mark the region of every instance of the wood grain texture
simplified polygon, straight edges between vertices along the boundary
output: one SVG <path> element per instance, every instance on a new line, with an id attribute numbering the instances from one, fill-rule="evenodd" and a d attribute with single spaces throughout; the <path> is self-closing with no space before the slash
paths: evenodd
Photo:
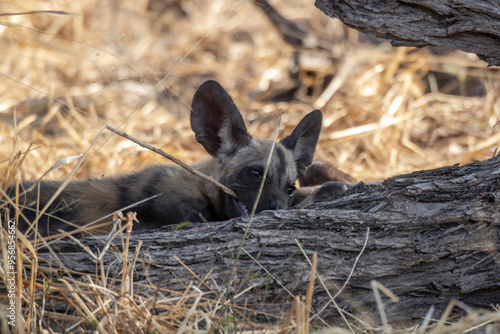
<path id="1" fill-rule="evenodd" d="M 446 0 L 432 1 L 400 0 L 378 1 L 354 0 L 316 0 L 315 5 L 327 15 L 333 18 L 337 18 L 350 27 L 365 33 L 381 38 L 390 39 L 394 46 L 410 46 L 421 47 L 431 45 L 456 49 L 476 54 L 490 65 L 500 65 L 500 5 L 497 1 L 489 0 Z"/>
<path id="2" fill-rule="evenodd" d="M 264 312 L 284 312 L 291 304 L 294 295 L 304 295 L 310 280 L 311 267 L 300 248 L 312 259 L 313 253 L 318 252 L 317 278 L 312 301 L 313 314 L 331 300 L 320 281 L 323 281 L 330 294 L 334 295 L 347 279 L 369 232 L 368 241 L 346 288 L 335 300 L 340 306 L 373 323 L 379 322 L 370 281 L 376 280 L 388 288 L 401 299 L 395 303 L 384 297 L 386 312 L 391 320 L 419 321 L 433 304 L 440 313 L 453 298 L 473 307 L 489 308 L 500 300 L 500 188 L 500 156 L 486 161 L 462 166 L 451 166 L 393 177 L 377 184 L 359 184 L 338 197 L 301 209 L 267 211 L 257 215 L 251 225 L 237 269 L 237 276 L 228 287 L 235 256 L 247 224 L 246 218 L 186 226 L 173 233 L 171 226 L 152 231 L 135 230 L 131 237 L 130 259 L 139 241 L 143 241 L 142 249 L 135 270 L 135 282 L 156 282 L 167 289 L 183 291 L 190 281 L 200 282 L 180 264 L 179 259 L 201 278 L 210 273 L 203 290 L 220 296 L 227 287 L 231 297 L 247 288 L 251 289 L 231 302 L 249 305 Z M 89 273 L 96 273 L 96 262 L 72 241 L 63 240 L 55 243 L 59 257 L 69 269 Z M 117 272 L 121 265 L 116 261 L 122 246 L 121 238 L 117 238 L 112 242 L 118 249 L 117 254 L 105 256 L 105 266 L 110 273 Z M 102 249 L 106 238 L 101 236 L 86 239 L 81 242 L 93 249 Z M 338 311 L 330 306 L 319 316 L 331 322 L 339 321 Z"/>

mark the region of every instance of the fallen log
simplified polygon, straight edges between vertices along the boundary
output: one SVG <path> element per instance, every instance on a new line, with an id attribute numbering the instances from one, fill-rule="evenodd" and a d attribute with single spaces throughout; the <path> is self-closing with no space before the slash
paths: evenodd
<path id="1" fill-rule="evenodd" d="M 315 5 L 327 15 L 333 18 L 337 18 L 350 27 L 370 35 L 390 40 L 394 46 L 410 46 L 421 47 L 431 45 L 456 49 L 476 54 L 490 65 L 500 66 L 500 8 L 497 1 L 485 0 L 480 1 L 472 0 L 464 0 L 456 1 L 452 0 L 430 1 L 401 0 L 379 1 L 349 0 L 316 0 Z"/>
<path id="2" fill-rule="evenodd" d="M 228 221 L 191 224 L 174 231 L 169 227 L 149 231 L 137 230 L 131 233 L 128 259 L 132 259 L 135 251 L 142 244 L 133 271 L 134 283 L 149 282 L 167 289 L 181 291 L 192 281 L 208 294 L 227 297 L 233 305 L 246 305 L 265 313 L 285 314 L 295 296 L 304 295 L 311 278 L 311 262 L 314 252 L 318 255 L 314 290 L 310 317 L 331 323 L 340 322 L 339 311 L 330 300 L 337 293 L 335 301 L 341 308 L 374 325 L 381 323 L 372 284 L 375 280 L 400 298 L 396 303 L 383 295 L 382 300 L 389 321 L 419 322 L 433 304 L 437 312 L 442 312 L 453 299 L 463 304 L 456 312 L 477 308 L 490 308 L 500 302 L 500 155 L 489 160 L 462 166 L 457 165 L 396 176 L 375 184 L 360 183 L 337 197 L 305 208 L 262 212 L 255 216 L 251 224 L 235 268 L 235 258 L 248 225 L 248 217 Z M 99 263 L 72 240 L 64 239 L 51 243 L 59 259 L 68 269 L 82 273 L 95 273 Z M 106 272 L 114 272 L 124 241 L 116 237 L 111 243 L 120 250 L 102 257 Z M 82 239 L 80 243 L 99 254 L 108 241 L 106 235 Z M 49 253 L 40 255 L 50 259 Z"/>

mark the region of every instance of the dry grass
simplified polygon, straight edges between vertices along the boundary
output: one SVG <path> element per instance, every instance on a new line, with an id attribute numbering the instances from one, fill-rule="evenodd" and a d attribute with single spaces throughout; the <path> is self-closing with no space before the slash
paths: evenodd
<path id="1" fill-rule="evenodd" d="M 28 0 L 21 2 L 5 1 L 0 4 L 0 13 L 16 13 L 35 10 L 63 10 L 70 15 L 43 13 L 0 17 L 0 97 L 0 175 L 3 189 L 16 179 L 25 180 L 39 179 L 58 159 L 86 152 L 105 125 L 110 124 L 189 163 L 207 156 L 189 128 L 189 107 L 194 90 L 206 79 L 215 78 L 229 91 L 242 111 L 251 133 L 257 137 L 272 137 L 279 110 L 283 110 L 281 133 L 287 134 L 301 117 L 316 106 L 321 106 L 325 120 L 316 157 L 333 162 L 359 180 L 370 181 L 416 170 L 486 159 L 493 154 L 500 140 L 500 130 L 496 126 L 500 116 L 500 75 L 498 69 L 488 68 L 474 56 L 458 52 L 432 52 L 428 49 L 392 48 L 385 42 L 377 45 L 321 13 L 309 2 L 297 0 L 275 4 L 284 16 L 304 24 L 327 44 L 331 52 L 327 59 L 318 57 L 321 53 L 311 50 L 303 52 L 313 60 L 301 65 L 297 81 L 300 85 L 293 101 L 268 102 L 265 98 L 294 83 L 288 72 L 295 50 L 283 41 L 267 19 L 251 1 L 170 1 L 170 9 L 158 15 L 147 11 L 147 1 L 77 1 L 61 0 L 46 2 Z M 183 329 L 194 332 L 200 327 L 225 331 L 251 329 L 279 331 L 283 327 L 231 322 L 218 315 L 225 300 L 208 300 L 193 286 L 181 292 L 155 291 L 157 314 L 151 313 L 149 296 L 134 293 L 132 282 L 127 280 L 133 261 L 124 259 L 122 281 L 111 286 L 99 269 L 95 277 L 67 276 L 55 283 L 47 278 L 50 270 L 38 266 L 37 250 L 26 240 L 19 238 L 18 249 L 24 258 L 24 267 L 18 266 L 20 296 L 26 306 L 23 310 L 28 330 L 50 327 L 46 319 L 50 318 L 77 325 L 81 322 L 102 332 L 168 332 Z M 134 170 L 162 158 L 108 132 L 104 132 L 91 149 L 75 178 L 114 174 Z M 441 332 L 462 331 L 482 323 L 499 322 L 499 313 L 470 313 L 451 327 L 435 321 L 429 329 Z M 299 332 L 306 332 L 307 308 L 298 300 L 288 318 L 279 320 Z M 69 163 L 51 171 L 44 178 L 57 179 L 68 177 L 75 164 Z M 44 310 L 50 296 L 52 303 L 71 304 L 73 315 Z M 18 153 L 29 151 L 15 167 L 9 163 Z M 323 95 L 332 75 L 329 96 Z M 26 276 L 26 269 L 37 272 L 36 276 Z M 339 328 L 327 332 L 345 332 Z M 368 327 L 354 330 L 373 331 Z"/>

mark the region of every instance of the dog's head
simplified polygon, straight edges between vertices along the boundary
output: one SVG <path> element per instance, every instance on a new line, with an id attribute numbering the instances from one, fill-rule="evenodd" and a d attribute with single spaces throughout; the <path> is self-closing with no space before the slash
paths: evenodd
<path id="1" fill-rule="evenodd" d="M 221 192 L 222 200 L 222 206 L 220 214 L 222 218 L 231 218 L 248 214 L 255 202 L 264 173 L 272 145 L 272 140 L 253 139 L 248 133 L 242 117 L 234 102 L 224 89 L 216 81 L 206 81 L 197 91 L 193 99 L 191 113 L 191 126 L 196 135 L 196 139 L 210 155 L 219 160 L 222 171 L 218 181 L 233 190 L 238 195 L 239 200 Z M 322 116 L 320 110 L 315 110 L 304 117 L 290 135 L 284 138 L 275 145 L 266 176 L 265 184 L 256 211 L 285 208 L 291 205 L 296 181 L 305 171 L 312 161 L 321 128 Z"/>

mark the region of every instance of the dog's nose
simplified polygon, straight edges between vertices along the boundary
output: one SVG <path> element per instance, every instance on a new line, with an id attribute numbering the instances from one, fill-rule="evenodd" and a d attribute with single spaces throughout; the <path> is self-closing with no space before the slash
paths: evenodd
<path id="1" fill-rule="evenodd" d="M 270 202 L 269 209 L 271 210 L 275 210 L 282 209 L 286 208 L 281 203 L 277 202 L 272 202 L 271 204 Z"/>

